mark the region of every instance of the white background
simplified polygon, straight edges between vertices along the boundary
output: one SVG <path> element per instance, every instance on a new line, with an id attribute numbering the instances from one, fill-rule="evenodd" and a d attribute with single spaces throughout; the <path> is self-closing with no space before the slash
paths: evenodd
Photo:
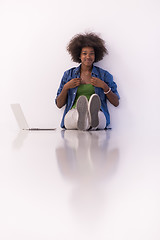
<path id="1" fill-rule="evenodd" d="M 159 147 L 160 127 L 159 80 L 160 70 L 159 66 L 160 46 L 160 0 L 114 0 L 84 1 L 30 0 L 22 1 L 0 0 L 0 145 L 0 240 L 28 240 L 51 239 L 62 240 L 66 239 L 119 240 L 160 240 L 159 226 L 160 218 L 160 174 Z M 54 101 L 59 84 L 64 71 L 77 64 L 72 62 L 66 50 L 66 46 L 73 35 L 87 30 L 99 33 L 105 39 L 109 54 L 98 65 L 113 74 L 121 97 L 119 108 L 109 105 L 111 115 L 112 131 L 95 131 L 91 132 L 71 131 L 62 131 L 59 127 L 63 109 L 59 110 L 55 105 Z M 30 126 L 57 127 L 57 131 L 43 132 L 36 132 L 18 131 L 18 127 L 10 108 L 10 103 L 20 103 L 23 109 Z"/>
<path id="2" fill-rule="evenodd" d="M 111 118 L 112 126 L 118 130 L 142 130 L 143 133 L 150 129 L 160 130 L 159 123 L 160 118 L 159 97 L 159 89 L 160 85 L 159 80 L 160 71 L 159 64 L 160 49 L 159 45 L 160 39 L 160 4 L 158 0 L 116 0 L 112 1 L 108 0 L 95 2 L 91 1 L 92 0 L 76 2 L 72 0 L 67 1 L 35 0 L 20 1 L 16 0 L 0 0 L 0 92 L 1 126 L 6 126 L 10 128 L 17 128 L 17 126 L 10 108 L 10 103 L 20 103 L 25 113 L 26 118 L 31 126 L 49 126 L 59 127 L 63 109 L 59 110 L 55 105 L 54 101 L 59 84 L 64 71 L 77 64 L 72 62 L 69 55 L 66 50 L 66 46 L 71 38 L 78 33 L 88 31 L 93 31 L 100 34 L 103 39 L 105 39 L 109 54 L 97 65 L 107 70 L 114 76 L 121 97 L 120 106 L 116 108 L 109 106 L 111 114 Z"/>

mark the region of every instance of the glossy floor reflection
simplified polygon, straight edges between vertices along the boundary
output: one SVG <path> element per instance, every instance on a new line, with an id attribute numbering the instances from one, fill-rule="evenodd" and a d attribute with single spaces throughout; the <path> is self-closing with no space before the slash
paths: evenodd
<path id="1" fill-rule="evenodd" d="M 89 132 L 65 130 L 61 132 L 64 142 L 60 146 L 56 148 L 56 154 L 59 168 L 61 173 L 65 180 L 69 180 L 74 186 L 72 192 L 71 199 L 72 207 L 76 209 L 78 214 L 82 217 L 82 220 L 92 221 L 93 225 L 93 219 L 97 223 L 100 216 L 103 215 L 103 208 L 105 204 L 105 197 L 101 185 L 105 183 L 115 172 L 117 168 L 119 159 L 119 151 L 117 147 L 111 148 L 109 146 L 109 132 L 105 131 L 87 131 Z"/>
<path id="2" fill-rule="evenodd" d="M 14 239 L 18 240 L 39 239 L 49 240 L 53 239 L 60 240 L 91 240 L 131 240 L 135 239 L 156 240 L 160 239 L 159 221 L 160 219 L 160 189 L 159 185 L 160 181 L 160 164 L 159 137 L 151 134 L 148 138 L 142 134 L 117 134 L 114 130 L 108 131 L 91 131 L 85 132 L 70 130 L 64 130 L 58 129 L 51 132 L 3 131 L 1 135 L 0 188 L 1 195 L 0 202 L 0 224 L 1 228 L 0 235 L 0 239 L 10 240 Z"/>
<path id="3" fill-rule="evenodd" d="M 118 164 L 119 156 L 119 150 L 117 146 L 115 146 L 112 148 L 109 147 L 109 143 L 110 133 L 107 131 L 88 131 L 88 132 L 69 130 L 61 131 L 62 139 L 64 140 L 62 144 L 56 148 L 56 155 L 59 167 L 62 174 L 66 179 L 71 179 L 74 181 L 80 182 L 82 184 L 86 179 L 90 182 L 100 181 L 105 178 L 107 178 L 115 172 Z"/>

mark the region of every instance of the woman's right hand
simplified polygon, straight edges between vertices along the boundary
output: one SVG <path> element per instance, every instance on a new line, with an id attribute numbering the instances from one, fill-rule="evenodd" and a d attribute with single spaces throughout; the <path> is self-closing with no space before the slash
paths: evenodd
<path id="1" fill-rule="evenodd" d="M 64 85 L 64 86 L 60 94 L 57 98 L 56 101 L 57 107 L 61 108 L 62 107 L 66 104 L 68 91 L 69 89 L 74 88 L 80 85 L 81 83 L 81 78 L 75 78 L 73 79 L 72 79 Z"/>
<path id="2" fill-rule="evenodd" d="M 74 88 L 80 85 L 81 83 L 81 78 L 75 78 L 73 79 L 72 79 L 68 82 L 65 84 L 66 89 Z"/>

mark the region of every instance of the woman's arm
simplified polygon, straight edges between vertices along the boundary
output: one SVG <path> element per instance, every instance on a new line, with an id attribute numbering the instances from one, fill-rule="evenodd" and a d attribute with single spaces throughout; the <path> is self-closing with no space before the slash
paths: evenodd
<path id="1" fill-rule="evenodd" d="M 61 92 L 58 96 L 56 100 L 56 104 L 58 108 L 62 108 L 66 103 L 67 98 L 68 90 L 66 86 L 66 84 L 65 84 Z"/>
<path id="2" fill-rule="evenodd" d="M 102 87 L 107 98 L 111 104 L 113 104 L 116 108 L 119 104 L 119 101 L 118 96 L 114 93 L 112 91 L 110 87 L 104 82 L 103 83 L 103 87 Z"/>
<path id="3" fill-rule="evenodd" d="M 91 84 L 96 87 L 99 87 L 103 89 L 106 96 L 110 103 L 114 105 L 116 108 L 119 104 L 119 100 L 117 95 L 111 91 L 110 87 L 106 84 L 108 83 L 106 83 L 100 79 L 95 77 L 92 77 L 91 80 Z"/>
<path id="4" fill-rule="evenodd" d="M 80 85 L 81 81 L 81 79 L 79 78 L 75 78 L 73 79 L 72 79 L 64 85 L 62 90 L 60 94 L 58 96 L 56 100 L 56 104 L 58 108 L 62 108 L 66 103 L 67 99 L 68 91 L 70 88 L 74 88 Z"/>

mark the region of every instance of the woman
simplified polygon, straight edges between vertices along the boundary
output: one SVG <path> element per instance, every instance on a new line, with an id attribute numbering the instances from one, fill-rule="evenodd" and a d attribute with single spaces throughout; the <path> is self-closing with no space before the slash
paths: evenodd
<path id="1" fill-rule="evenodd" d="M 67 49 L 72 58 L 74 62 L 80 63 L 79 67 L 74 67 L 64 72 L 57 94 L 56 101 L 57 108 L 61 108 L 66 105 L 63 116 L 61 124 L 61 128 L 72 129 L 86 130 L 105 129 L 110 123 L 110 116 L 108 110 L 107 104 L 107 100 L 116 107 L 119 105 L 119 96 L 116 83 L 113 81 L 113 77 L 110 73 L 105 70 L 94 65 L 94 63 L 99 61 L 103 59 L 104 55 L 108 53 L 105 44 L 104 40 L 94 33 L 87 33 L 83 34 L 79 34 L 73 37 L 69 43 Z"/>

